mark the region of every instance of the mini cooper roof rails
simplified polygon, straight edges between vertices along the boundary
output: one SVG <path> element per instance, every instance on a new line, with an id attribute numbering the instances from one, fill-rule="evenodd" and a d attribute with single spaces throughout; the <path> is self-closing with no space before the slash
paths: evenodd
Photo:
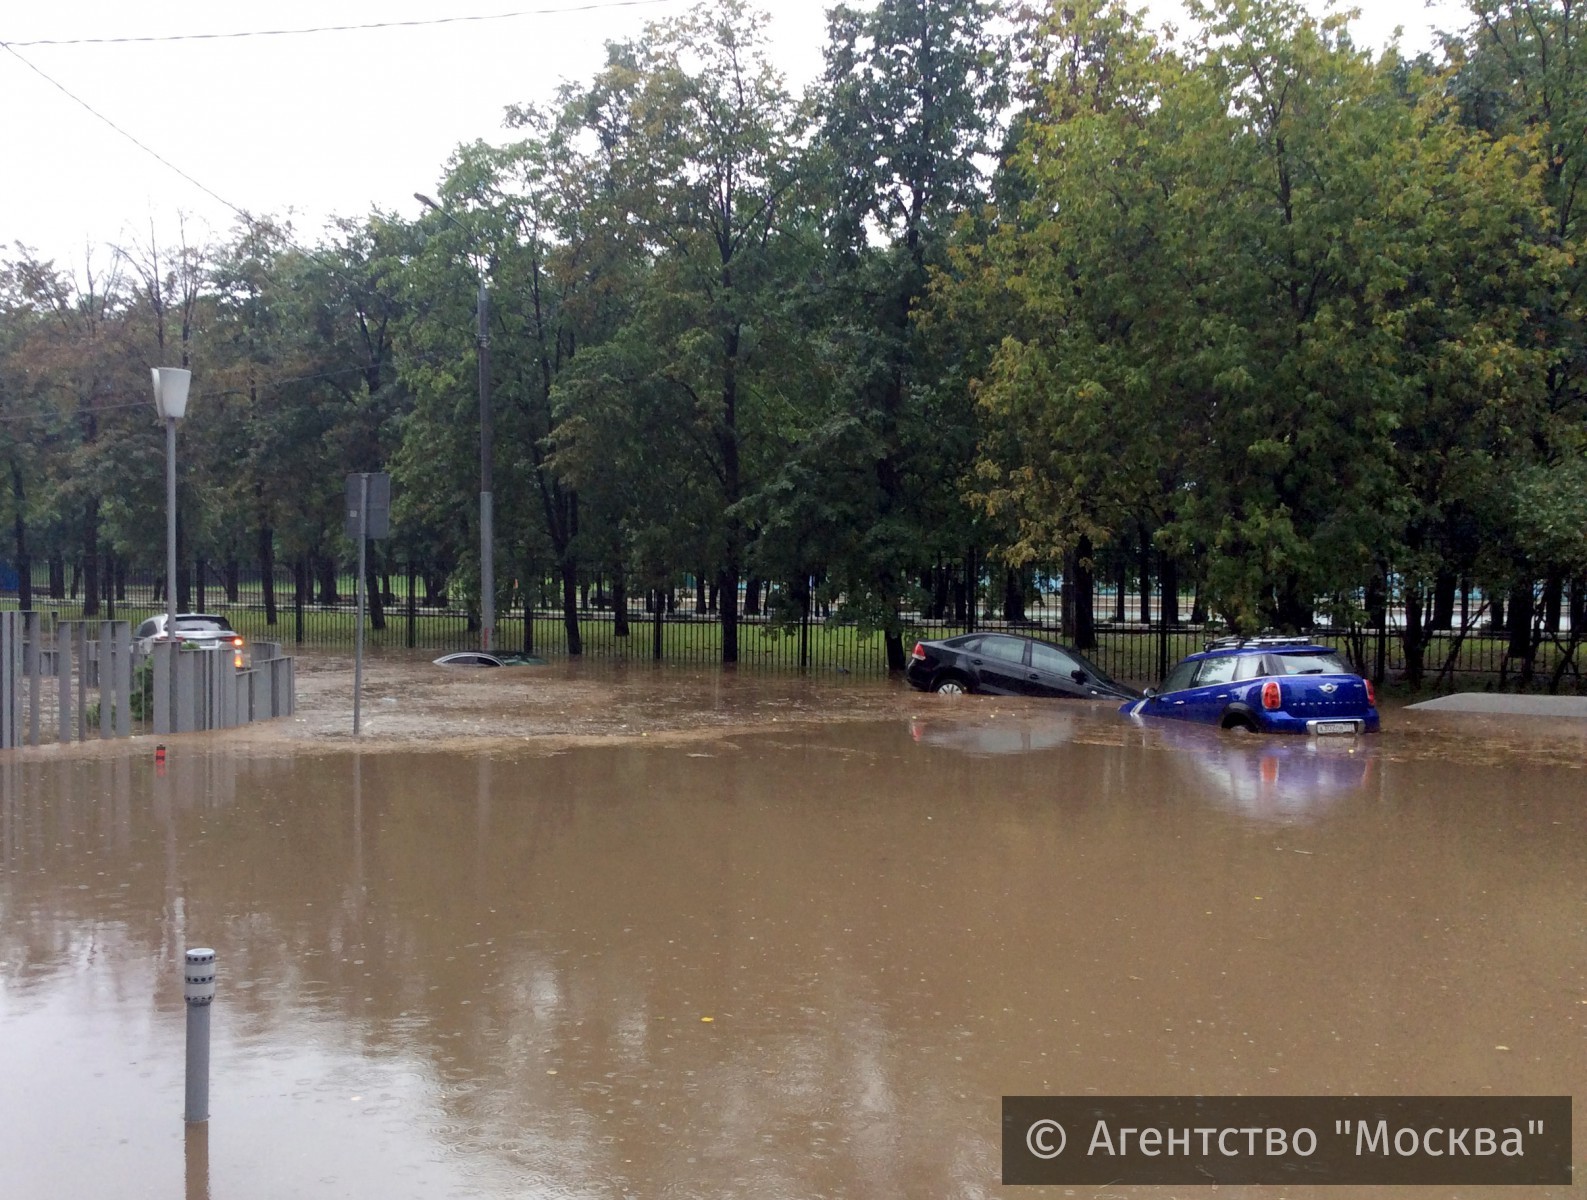
<path id="1" fill-rule="evenodd" d="M 1204 646 L 1205 651 L 1224 649 L 1233 649 L 1313 645 L 1315 640 L 1307 637 L 1288 635 L 1261 635 L 1252 637 L 1230 636 L 1207 640 Z"/>

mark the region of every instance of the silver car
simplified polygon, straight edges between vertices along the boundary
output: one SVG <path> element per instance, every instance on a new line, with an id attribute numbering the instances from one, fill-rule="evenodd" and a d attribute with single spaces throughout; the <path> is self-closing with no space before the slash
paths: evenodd
<path id="1" fill-rule="evenodd" d="M 224 616 L 188 613 L 175 615 L 175 635 L 185 645 L 205 649 L 231 649 L 240 659 L 245 641 Z M 160 614 L 146 620 L 138 626 L 134 634 L 134 647 L 141 653 L 150 653 L 154 643 L 166 637 L 167 614 Z"/>

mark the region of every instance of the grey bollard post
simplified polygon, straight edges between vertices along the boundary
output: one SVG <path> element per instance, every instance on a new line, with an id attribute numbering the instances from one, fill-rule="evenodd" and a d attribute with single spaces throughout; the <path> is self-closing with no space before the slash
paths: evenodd
<path id="1" fill-rule="evenodd" d="M 184 1120 L 191 1123 L 208 1121 L 209 1109 L 210 1012 L 215 993 L 215 951 L 210 948 L 193 948 L 186 951 L 184 973 L 184 996 L 187 1010 L 186 1041 L 186 1103 Z"/>

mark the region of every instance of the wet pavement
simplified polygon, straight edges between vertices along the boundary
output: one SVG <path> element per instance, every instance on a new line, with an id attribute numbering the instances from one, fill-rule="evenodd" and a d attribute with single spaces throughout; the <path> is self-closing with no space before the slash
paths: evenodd
<path id="1" fill-rule="evenodd" d="M 1587 724 L 1403 712 L 1375 739 L 1315 742 L 1130 724 L 1106 707 L 918 695 L 891 683 L 634 669 L 527 668 L 440 678 L 420 663 L 372 664 L 365 739 L 353 747 L 340 662 L 305 663 L 299 719 L 242 732 L 172 738 L 163 775 L 148 740 L 14 752 L 0 770 L 0 1197 L 975 1197 L 1021 1193 L 999 1186 L 999 1098 L 1006 1094 L 1569 1094 L 1587 1079 Z M 181 952 L 194 944 L 220 953 L 208 1133 L 183 1142 Z M 1075 1195 L 1323 1196 L 1340 1190 L 1083 1188 Z M 1404 1195 L 1514 1195 L 1513 1189 L 1419 1189 Z M 1577 1178 L 1587 1128 L 1576 1106 Z"/>

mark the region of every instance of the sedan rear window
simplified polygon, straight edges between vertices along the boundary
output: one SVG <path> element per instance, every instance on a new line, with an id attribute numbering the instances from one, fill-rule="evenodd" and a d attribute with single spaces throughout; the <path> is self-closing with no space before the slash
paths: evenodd
<path id="1" fill-rule="evenodd" d="M 1288 675 L 1327 674 L 1351 674 L 1351 670 L 1342 657 L 1338 653 L 1314 654 L 1280 654 L 1273 656 L 1279 672 Z"/>
<path id="2" fill-rule="evenodd" d="M 1013 638 L 993 636 L 985 639 L 980 649 L 980 653 L 987 657 L 1014 663 L 1022 663 L 1025 655 L 1025 642 Z"/>
<path id="3" fill-rule="evenodd" d="M 233 632 L 232 628 L 226 619 L 217 617 L 196 617 L 192 618 L 179 619 L 175 625 L 178 632 L 206 631 Z"/>

